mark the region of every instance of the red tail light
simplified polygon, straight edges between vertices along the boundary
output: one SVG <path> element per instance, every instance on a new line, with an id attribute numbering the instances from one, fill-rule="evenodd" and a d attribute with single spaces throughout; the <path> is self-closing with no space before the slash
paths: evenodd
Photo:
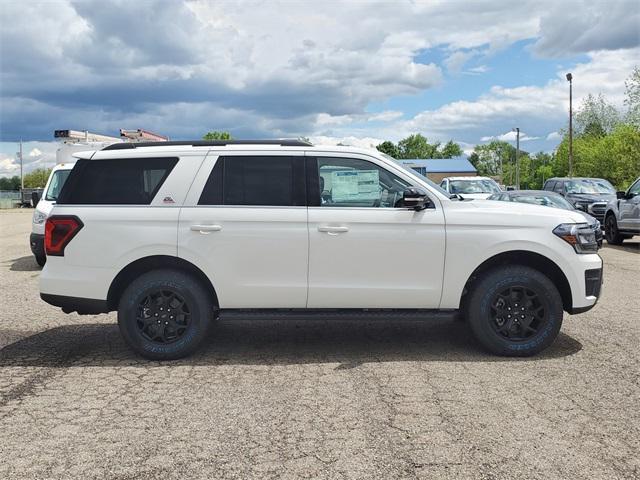
<path id="1" fill-rule="evenodd" d="M 83 224 L 79 218 L 75 216 L 54 216 L 47 219 L 45 227 L 45 251 L 47 256 L 63 256 L 65 248 L 72 239 L 82 228 Z"/>

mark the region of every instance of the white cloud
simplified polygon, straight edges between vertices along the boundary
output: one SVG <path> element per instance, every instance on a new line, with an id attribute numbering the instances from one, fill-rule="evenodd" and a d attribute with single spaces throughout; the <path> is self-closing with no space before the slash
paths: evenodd
<path id="1" fill-rule="evenodd" d="M 554 132 L 550 132 L 546 137 L 546 140 L 551 141 L 556 141 L 561 139 L 562 137 L 562 135 L 557 131 L 552 131 Z"/>
<path id="2" fill-rule="evenodd" d="M 10 176 L 19 170 L 20 166 L 18 162 L 16 162 L 14 158 L 4 157 L 5 158 L 0 157 L 0 176 Z"/>
<path id="3" fill-rule="evenodd" d="M 37 148 L 33 148 L 29 153 L 29 157 L 39 157 L 42 155 L 42 151 Z"/>
<path id="4" fill-rule="evenodd" d="M 510 142 L 517 142 L 517 132 L 512 130 L 500 135 L 490 136 L 483 136 L 480 140 L 484 142 L 494 140 L 498 140 Z M 520 134 L 520 142 L 524 142 L 538 139 L 541 137 L 535 136 L 530 136 L 525 133 L 521 131 Z"/>
<path id="5" fill-rule="evenodd" d="M 473 101 L 455 101 L 442 106 L 434 110 L 423 111 L 401 125 L 403 132 L 421 131 L 454 136 L 470 135 L 477 131 L 478 139 L 486 131 L 505 130 L 516 125 L 530 130 L 542 122 L 563 125 L 568 115 L 568 85 L 564 76 L 566 70 L 560 70 L 556 77 L 543 86 L 523 86 L 508 88 L 494 85 L 490 90 Z M 628 50 L 592 52 L 589 56 L 589 61 L 577 65 L 572 69 L 574 80 L 574 105 L 579 105 L 581 100 L 589 93 L 603 93 L 614 105 L 623 106 L 624 82 L 640 57 L 640 48 Z"/>

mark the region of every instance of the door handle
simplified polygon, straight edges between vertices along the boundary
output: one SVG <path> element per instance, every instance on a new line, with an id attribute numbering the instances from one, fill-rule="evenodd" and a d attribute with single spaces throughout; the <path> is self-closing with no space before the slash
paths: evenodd
<path id="1" fill-rule="evenodd" d="M 345 226 L 319 226 L 318 229 L 319 232 L 324 232 L 329 234 L 330 235 L 337 235 L 341 233 L 345 233 L 349 231 L 349 227 Z"/>
<path id="2" fill-rule="evenodd" d="M 223 226 L 215 224 L 211 225 L 201 225 L 197 224 L 195 225 L 191 225 L 190 230 L 199 232 L 202 234 L 208 234 L 211 232 L 221 231 Z"/>

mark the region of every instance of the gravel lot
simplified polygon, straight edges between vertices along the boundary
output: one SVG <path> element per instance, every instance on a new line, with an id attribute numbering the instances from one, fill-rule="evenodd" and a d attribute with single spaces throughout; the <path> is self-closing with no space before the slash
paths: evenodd
<path id="1" fill-rule="evenodd" d="M 599 304 L 587 314 L 566 318 L 562 332 L 555 344 L 541 356 L 531 359 L 492 358 L 477 348 L 461 322 L 441 321 L 226 321 L 217 326 L 205 348 L 193 358 L 171 363 L 148 362 L 131 354 L 119 337 L 115 314 L 96 316 L 66 315 L 40 301 L 37 284 L 39 271 L 27 245 L 32 211 L 0 211 L 0 478 L 164 479 L 205 478 L 541 478 L 637 478 L 640 474 L 640 288 L 640 242 L 630 242 L 623 247 L 606 247 L 600 252 L 605 262 L 605 291 Z"/>

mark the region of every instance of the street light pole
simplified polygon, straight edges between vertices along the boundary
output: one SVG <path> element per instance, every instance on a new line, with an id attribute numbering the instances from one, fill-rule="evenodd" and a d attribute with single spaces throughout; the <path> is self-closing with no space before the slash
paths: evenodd
<path id="1" fill-rule="evenodd" d="M 516 175 L 516 189 L 519 190 L 520 188 L 520 177 L 519 154 L 519 143 L 520 131 L 519 127 L 516 128 L 512 130 L 516 132 L 516 155 L 515 159 Z"/>
<path id="2" fill-rule="evenodd" d="M 567 72 L 566 78 L 569 83 L 569 173 L 569 177 L 573 177 L 573 140 L 572 117 L 572 74 Z"/>

